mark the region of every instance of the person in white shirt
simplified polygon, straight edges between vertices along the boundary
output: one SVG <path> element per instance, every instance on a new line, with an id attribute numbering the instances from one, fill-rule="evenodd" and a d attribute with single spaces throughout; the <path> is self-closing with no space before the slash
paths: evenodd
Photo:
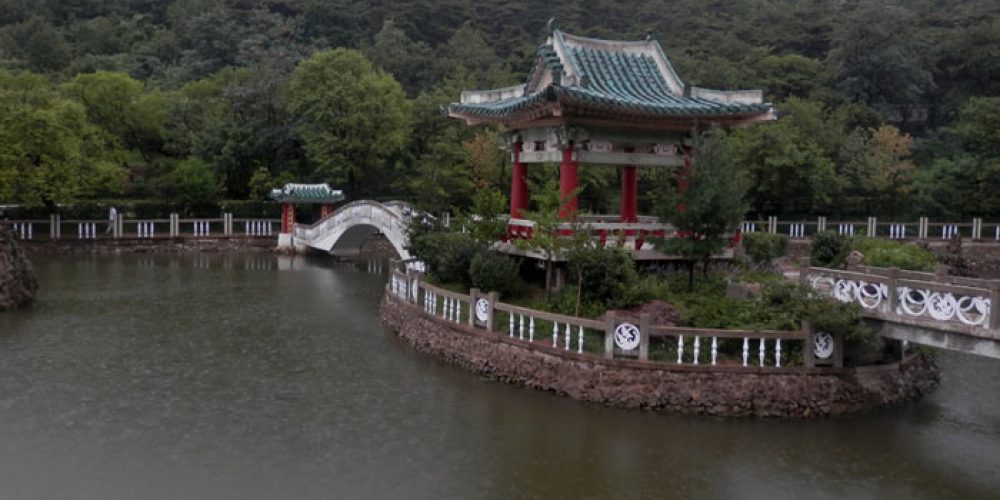
<path id="1" fill-rule="evenodd" d="M 113 229 L 118 217 L 117 210 L 113 206 L 109 208 L 108 223 L 106 234 L 109 234 L 113 232 Z"/>

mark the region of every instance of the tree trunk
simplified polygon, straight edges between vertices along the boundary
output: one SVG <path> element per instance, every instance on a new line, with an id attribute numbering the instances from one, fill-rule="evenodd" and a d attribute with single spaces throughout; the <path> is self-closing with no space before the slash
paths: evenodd
<path id="1" fill-rule="evenodd" d="M 575 316 L 579 317 L 579 313 L 581 300 L 582 284 L 582 271 L 578 273 L 578 283 L 577 288 L 576 303 L 574 315 Z"/>

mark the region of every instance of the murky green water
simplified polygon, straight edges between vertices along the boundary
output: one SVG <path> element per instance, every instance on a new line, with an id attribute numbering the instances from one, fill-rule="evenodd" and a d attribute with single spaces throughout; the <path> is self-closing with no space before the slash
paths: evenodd
<path id="1" fill-rule="evenodd" d="M 385 277 L 345 266 L 265 255 L 75 257 L 36 262 L 43 294 L 33 311 L 0 315 L 0 499 L 536 498 L 999 498 L 1000 493 L 1000 362 L 956 355 L 941 355 L 944 382 L 933 396 L 912 407 L 845 419 L 806 421 L 723 420 L 613 410 L 491 382 L 417 354 L 381 328 L 376 311 Z"/>

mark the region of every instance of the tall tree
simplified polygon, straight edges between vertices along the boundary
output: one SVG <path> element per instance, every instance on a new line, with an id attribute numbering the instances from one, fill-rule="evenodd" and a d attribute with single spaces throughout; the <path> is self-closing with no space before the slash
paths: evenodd
<path id="1" fill-rule="evenodd" d="M 404 149 L 410 130 L 410 106 L 400 85 L 389 75 L 372 67 L 360 52 L 344 48 L 317 53 L 302 61 L 293 75 L 290 86 L 290 109 L 300 120 L 299 131 L 304 141 L 309 160 L 314 167 L 314 180 L 323 180 L 346 186 L 352 196 L 359 197 L 377 194 L 393 166 L 389 163 Z"/>
<path id="2" fill-rule="evenodd" d="M 750 179 L 745 165 L 738 161 L 724 133 L 716 129 L 697 135 L 694 140 L 690 169 L 676 182 L 661 182 L 657 187 L 657 199 L 653 210 L 660 220 L 673 225 L 677 233 L 674 237 L 661 239 L 658 243 L 666 253 L 678 255 L 686 261 L 689 272 L 689 288 L 693 287 L 695 263 L 701 262 L 706 273 L 711 258 L 722 251 L 738 228 L 749 207 L 746 197 L 750 184 Z"/>

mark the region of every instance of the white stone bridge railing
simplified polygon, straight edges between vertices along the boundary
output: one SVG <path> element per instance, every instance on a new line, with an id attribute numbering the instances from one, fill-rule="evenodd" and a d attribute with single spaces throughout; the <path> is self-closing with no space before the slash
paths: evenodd
<path id="1" fill-rule="evenodd" d="M 800 271 L 801 282 L 840 301 L 859 304 L 865 316 L 884 321 L 883 334 L 890 337 L 943 348 L 1000 358 L 1000 314 L 991 307 L 1000 299 L 1000 281 L 958 277 L 941 276 L 928 273 L 858 266 L 849 270 L 838 270 L 803 266 Z"/>
<path id="2" fill-rule="evenodd" d="M 387 238 L 402 258 L 408 258 L 407 243 L 407 229 L 413 210 L 404 202 L 392 202 L 382 203 L 370 200 L 359 200 L 342 206 L 322 220 L 310 225 L 296 224 L 293 230 L 293 235 L 296 246 L 306 246 L 329 252 L 353 229 L 360 228 L 379 231 Z M 360 238 L 358 244 L 365 238 Z"/>
<path id="3" fill-rule="evenodd" d="M 672 367 L 689 371 L 721 371 L 758 373 L 784 373 L 843 368 L 843 340 L 805 327 L 799 331 L 741 330 L 708 329 L 655 325 L 646 313 L 633 319 L 610 311 L 600 320 L 556 314 L 500 302 L 496 294 L 472 289 L 467 294 L 454 292 L 426 282 L 422 266 L 411 261 L 398 261 L 390 267 L 388 290 L 394 297 L 419 307 L 424 314 L 437 320 L 462 325 L 476 332 L 495 336 L 498 341 L 522 343 L 555 355 L 577 359 L 595 358 L 629 360 L 646 363 L 652 367 Z"/>

